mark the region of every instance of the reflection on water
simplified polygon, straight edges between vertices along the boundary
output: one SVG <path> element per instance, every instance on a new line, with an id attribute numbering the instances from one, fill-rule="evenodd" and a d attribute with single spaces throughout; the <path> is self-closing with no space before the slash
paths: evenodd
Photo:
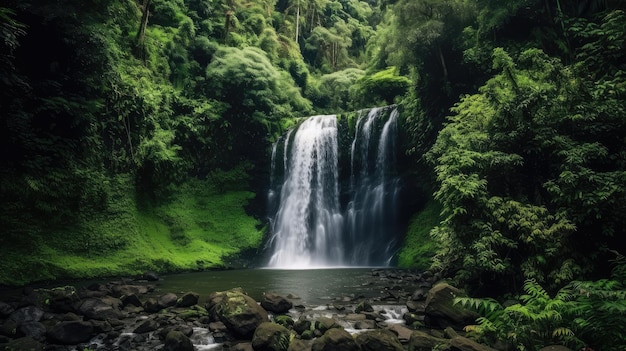
<path id="1" fill-rule="evenodd" d="M 299 297 L 299 299 L 294 299 L 295 304 L 314 305 L 328 303 L 333 300 L 340 300 L 345 297 L 361 297 L 370 298 L 378 296 L 388 282 L 372 278 L 372 268 L 335 268 L 333 269 L 294 270 L 270 269 L 254 269 L 202 272 L 171 275 L 164 276 L 157 284 L 156 294 L 161 294 L 166 292 L 181 293 L 192 291 L 200 293 L 200 301 L 204 302 L 210 293 L 240 287 L 249 295 L 258 301 L 264 292 L 274 292 L 285 296 L 289 294 Z"/>

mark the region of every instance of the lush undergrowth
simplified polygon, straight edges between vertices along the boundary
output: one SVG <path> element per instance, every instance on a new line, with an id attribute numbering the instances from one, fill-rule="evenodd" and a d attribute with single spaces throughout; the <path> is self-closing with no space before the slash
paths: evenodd
<path id="1" fill-rule="evenodd" d="M 32 246 L 26 245 L 20 247 L 0 248 L 2 259 L 0 274 L 0 283 L 14 285 L 61 278 L 84 278 L 140 274 L 147 270 L 166 272 L 220 268 L 227 266 L 226 259 L 246 249 L 258 247 L 262 239 L 263 229 L 259 229 L 259 222 L 246 214 L 244 207 L 253 196 L 251 192 L 238 190 L 237 179 L 230 180 L 222 173 L 204 180 L 191 180 L 179 186 L 164 205 L 152 206 L 136 199 L 131 177 L 119 176 L 110 182 L 111 193 L 106 210 L 80 219 L 76 225 L 59 230 L 51 228 L 38 240 L 32 241 Z"/>
<path id="2" fill-rule="evenodd" d="M 437 249 L 435 242 L 430 238 L 430 230 L 436 226 L 439 222 L 439 216 L 440 206 L 436 201 L 431 201 L 426 204 L 423 210 L 417 213 L 411 218 L 402 248 L 398 255 L 398 266 L 404 268 L 428 269 L 431 265 L 432 259 Z"/>

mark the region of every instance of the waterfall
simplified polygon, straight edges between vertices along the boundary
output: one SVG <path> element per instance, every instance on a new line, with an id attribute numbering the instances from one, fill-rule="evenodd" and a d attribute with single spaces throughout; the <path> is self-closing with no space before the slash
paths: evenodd
<path id="1" fill-rule="evenodd" d="M 270 201 L 270 223 L 272 235 L 268 245 L 272 251 L 268 266 L 286 268 L 304 268 L 341 265 L 376 266 L 388 265 L 397 247 L 397 200 L 400 183 L 395 171 L 398 110 L 394 106 L 360 111 L 350 149 L 350 172 L 342 177 L 349 183 L 346 200 L 340 204 L 340 188 L 339 149 L 337 119 L 335 115 L 314 116 L 307 119 L 296 130 L 291 130 L 272 147 L 271 186 L 268 197 Z M 283 182 L 278 181 L 276 163 L 283 162 Z M 278 144 L 282 144 L 282 161 L 277 156 Z"/>

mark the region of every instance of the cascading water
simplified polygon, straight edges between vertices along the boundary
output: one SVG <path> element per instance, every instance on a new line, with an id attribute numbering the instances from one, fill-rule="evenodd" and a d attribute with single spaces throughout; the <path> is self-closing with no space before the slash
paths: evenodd
<path id="1" fill-rule="evenodd" d="M 272 147 L 271 189 L 268 195 L 272 236 L 268 244 L 271 251 L 269 267 L 292 268 L 309 268 L 319 266 L 381 266 L 388 265 L 396 249 L 398 235 L 396 212 L 399 181 L 395 170 L 397 125 L 398 112 L 394 105 L 360 112 L 350 150 L 350 174 L 344 203 L 340 203 L 340 180 L 337 117 L 332 115 L 310 117 L 294 131 L 290 131 Z M 278 162 L 282 162 L 282 184 L 280 178 Z M 277 157 L 281 144 L 283 157 Z"/>

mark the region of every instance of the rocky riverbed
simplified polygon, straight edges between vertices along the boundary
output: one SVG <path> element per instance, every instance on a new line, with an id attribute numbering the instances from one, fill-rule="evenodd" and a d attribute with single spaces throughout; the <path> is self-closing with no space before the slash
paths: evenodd
<path id="1" fill-rule="evenodd" d="M 311 350 L 412 351 L 433 350 L 492 350 L 463 336 L 462 327 L 475 321 L 476 315 L 452 305 L 452 299 L 463 293 L 446 283 L 436 283 L 436 278 L 427 273 L 418 273 L 399 270 L 372 270 L 370 278 L 362 285 L 370 285 L 378 291 L 374 298 L 351 294 L 331 299 L 324 305 L 303 305 L 298 297 L 286 291 L 276 292 L 268 291 L 257 301 L 237 287 L 221 292 L 186 292 L 182 293 L 162 292 L 155 288 L 158 284 L 158 277 L 153 274 L 138 279 L 123 279 L 106 283 L 95 283 L 83 288 L 68 286 L 42 289 L 24 288 L 20 293 L 6 297 L 0 304 L 0 350 L 136 350 L 141 351 L 172 350 L 267 350 L 284 351 Z"/>

